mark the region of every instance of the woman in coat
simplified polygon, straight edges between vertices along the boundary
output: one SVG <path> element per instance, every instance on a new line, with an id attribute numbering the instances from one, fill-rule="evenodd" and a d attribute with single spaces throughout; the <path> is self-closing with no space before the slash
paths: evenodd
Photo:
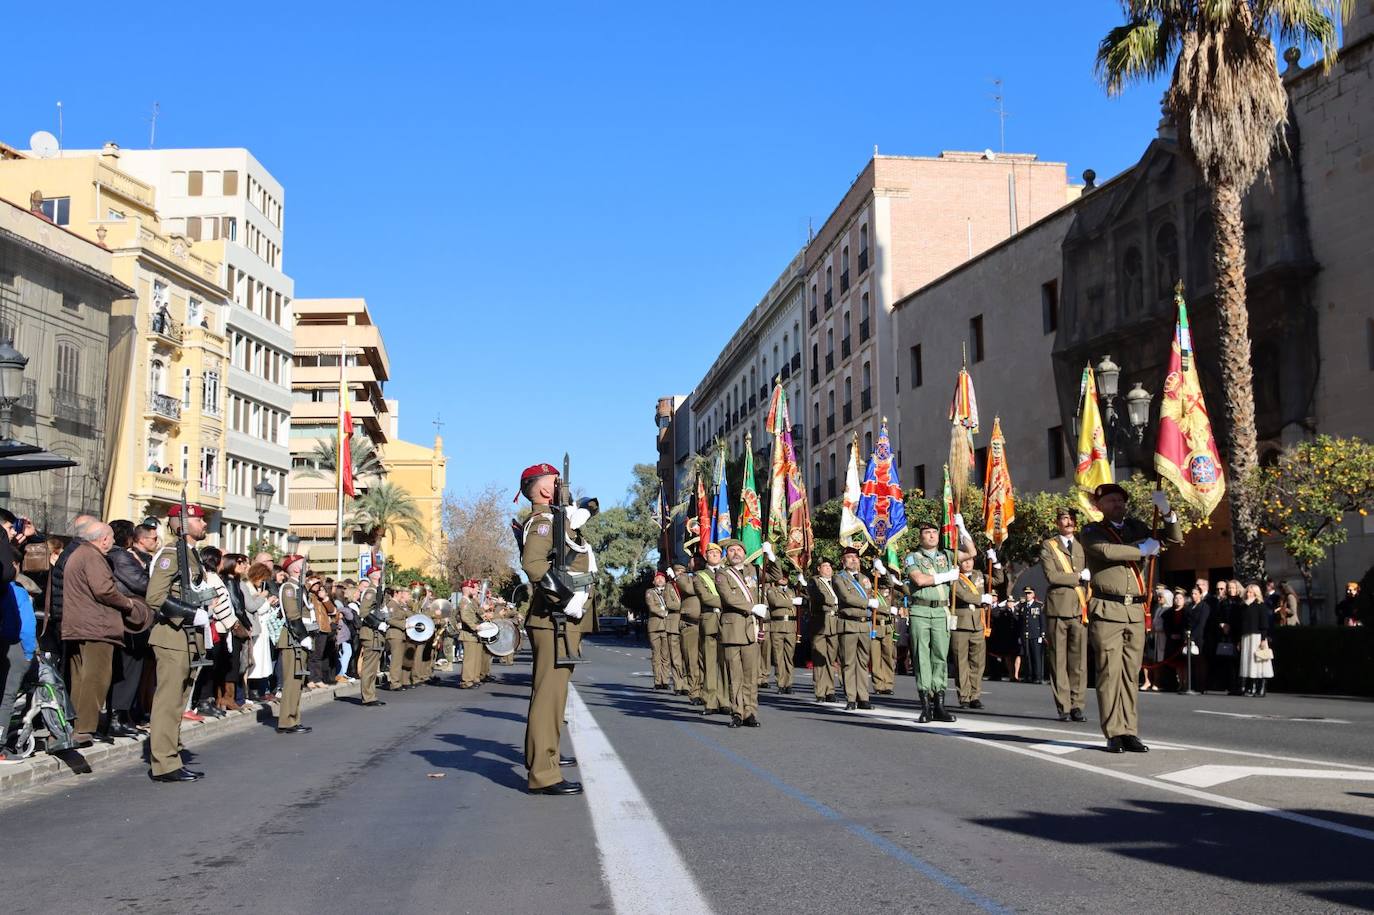
<path id="1" fill-rule="evenodd" d="M 1239 663 L 1244 695 L 1263 697 L 1266 693 L 1266 681 L 1273 677 L 1272 658 L 1261 659 L 1255 656 L 1262 649 L 1269 652 L 1269 636 L 1272 624 L 1271 619 L 1273 611 L 1264 600 L 1259 583 L 1252 582 L 1246 586 L 1244 601 L 1236 615 L 1236 624 L 1239 635 Z"/>
<path id="2" fill-rule="evenodd" d="M 244 597 L 244 606 L 250 617 L 250 642 L 245 670 L 248 698 L 254 701 L 263 701 L 271 677 L 274 671 L 274 635 L 271 622 L 280 615 L 278 598 L 269 591 L 274 571 L 268 566 L 260 563 L 250 567 L 246 577 L 241 581 Z"/>

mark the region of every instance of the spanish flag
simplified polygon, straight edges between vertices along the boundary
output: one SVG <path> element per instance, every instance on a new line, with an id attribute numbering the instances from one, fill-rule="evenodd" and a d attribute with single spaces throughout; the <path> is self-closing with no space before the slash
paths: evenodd
<path id="1" fill-rule="evenodd" d="M 1159 475 L 1173 483 L 1182 497 L 1205 517 L 1210 516 L 1225 494 L 1225 483 L 1221 460 L 1212 430 L 1195 362 L 1187 311 L 1180 284 L 1174 296 L 1178 314 L 1161 404 L 1155 467 Z"/>
<path id="2" fill-rule="evenodd" d="M 351 439 L 353 432 L 353 424 L 349 407 L 349 390 L 346 380 L 346 348 L 341 344 L 340 353 L 340 373 L 338 398 L 339 404 L 339 421 L 337 434 L 338 450 L 336 465 L 340 478 L 340 491 L 350 498 L 355 496 L 354 477 L 351 458 Z"/>
<path id="3" fill-rule="evenodd" d="M 1095 379 L 1091 366 L 1085 366 L 1080 387 L 1080 402 L 1078 416 L 1079 428 L 1074 482 L 1080 506 L 1087 516 L 1093 520 L 1101 520 L 1102 514 L 1094 507 L 1091 495 L 1098 485 L 1114 482 L 1105 442 L 1105 433 L 1100 414 Z"/>

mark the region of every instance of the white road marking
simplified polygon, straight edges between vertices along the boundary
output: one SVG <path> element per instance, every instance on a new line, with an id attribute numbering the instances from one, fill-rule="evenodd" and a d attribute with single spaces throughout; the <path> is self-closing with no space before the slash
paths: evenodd
<path id="1" fill-rule="evenodd" d="M 654 816 L 654 812 L 575 689 L 570 684 L 567 699 L 570 733 L 575 746 L 597 843 L 603 877 L 617 913 L 708 913 L 712 911 L 705 897 L 673 843 Z"/>
<path id="2" fill-rule="evenodd" d="M 1352 723 L 1348 720 L 1332 718 L 1295 716 L 1269 715 L 1229 712 L 1201 709 L 1194 709 L 1194 713 L 1243 719 L 1272 720 L 1297 722 L 1348 725 Z"/>
<path id="3" fill-rule="evenodd" d="M 1349 780 L 1354 781 L 1374 781 L 1374 772 L 1364 772 L 1334 769 L 1306 769 L 1283 767 L 1239 766 L 1210 764 L 1196 766 L 1174 772 L 1157 775 L 1160 779 L 1201 788 L 1211 787 L 1250 776 L 1268 776 L 1289 778 Z"/>

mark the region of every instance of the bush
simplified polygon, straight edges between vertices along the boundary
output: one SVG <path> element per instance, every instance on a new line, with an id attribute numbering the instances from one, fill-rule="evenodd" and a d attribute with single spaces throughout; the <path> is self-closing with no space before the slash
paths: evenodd
<path id="1" fill-rule="evenodd" d="M 1275 655 L 1273 689 L 1285 692 L 1328 693 L 1374 697 L 1374 629 L 1363 627 L 1298 626 L 1277 628 L 1273 631 L 1271 643 Z"/>

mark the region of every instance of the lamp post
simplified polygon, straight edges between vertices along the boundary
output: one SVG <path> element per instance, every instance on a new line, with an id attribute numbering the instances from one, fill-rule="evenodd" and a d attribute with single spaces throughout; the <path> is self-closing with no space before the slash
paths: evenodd
<path id="1" fill-rule="evenodd" d="M 263 535 L 263 531 L 265 516 L 270 507 L 277 490 L 264 478 L 254 488 L 254 500 L 258 521 L 257 540 L 261 542 Z"/>
<path id="2" fill-rule="evenodd" d="M 1142 382 L 1135 382 L 1129 392 L 1122 397 L 1118 392 L 1118 385 L 1122 369 L 1112 359 L 1111 355 L 1105 355 L 1095 368 L 1104 419 L 1106 443 L 1113 476 L 1115 479 L 1118 454 L 1124 450 L 1124 438 L 1129 438 L 1131 445 L 1138 446 L 1143 443 L 1145 432 L 1149 425 L 1150 411 L 1153 395 L 1144 389 Z M 1125 424 L 1117 405 L 1125 405 Z"/>
<path id="3" fill-rule="evenodd" d="M 29 359 L 12 346 L 12 341 L 0 341 L 0 439 L 8 440 L 10 436 L 11 417 L 13 405 L 21 399 L 24 380 L 24 371 Z"/>

